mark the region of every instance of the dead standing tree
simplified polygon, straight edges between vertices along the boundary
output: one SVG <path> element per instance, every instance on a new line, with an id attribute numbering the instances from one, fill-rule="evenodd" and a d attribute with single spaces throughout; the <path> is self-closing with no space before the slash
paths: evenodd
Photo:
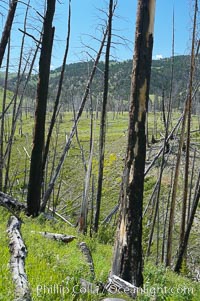
<path id="1" fill-rule="evenodd" d="M 105 58 L 104 80 L 104 84 L 103 99 L 101 117 L 100 133 L 99 140 L 99 157 L 98 178 L 97 194 L 96 201 L 96 208 L 94 226 L 94 232 L 98 232 L 99 219 L 100 213 L 101 200 L 102 192 L 103 177 L 104 161 L 105 147 L 106 125 L 106 120 L 107 102 L 108 98 L 109 78 L 109 70 L 110 50 L 111 46 L 112 28 L 113 11 L 118 3 L 113 4 L 113 0 L 110 0 L 109 7 L 108 28 L 108 33 Z"/>
<path id="2" fill-rule="evenodd" d="M 195 51 L 196 35 L 198 4 L 198 0 L 195 0 L 194 17 L 193 25 L 192 46 L 191 53 L 190 70 L 190 74 L 188 91 L 187 110 L 188 111 L 187 116 L 187 126 L 186 147 L 186 152 L 185 165 L 184 186 L 183 196 L 182 211 L 181 223 L 180 236 L 180 242 L 181 244 L 184 237 L 186 222 L 187 205 L 189 188 L 188 190 L 189 182 L 189 178 L 190 156 L 190 143 L 191 138 L 190 137 L 191 133 L 192 103 L 193 86 L 194 82 L 195 64 Z"/>
<path id="3" fill-rule="evenodd" d="M 142 221 L 143 201 L 144 179 L 144 174 L 146 150 L 146 137 L 145 130 L 146 116 L 149 94 L 150 75 L 151 69 L 153 41 L 154 18 L 155 10 L 155 0 L 139 0 L 138 5 L 136 30 L 135 41 L 135 49 L 131 85 L 131 93 L 129 119 L 128 142 L 125 164 L 120 197 L 120 206 L 119 221 L 114 250 L 114 256 L 111 274 L 116 275 L 138 287 L 143 286 L 143 277 L 142 272 L 143 268 L 142 247 Z"/>
<path id="4" fill-rule="evenodd" d="M 4 57 L 4 55 L 6 48 L 9 39 L 12 26 L 18 2 L 17 0 L 13 0 L 10 2 L 10 6 L 6 21 L 2 35 L 2 37 L 0 43 L 0 67 L 2 66 L 2 62 Z"/>
<path id="5" fill-rule="evenodd" d="M 195 8 L 195 12 L 194 17 L 192 46 L 191 57 L 189 87 L 188 91 L 188 95 L 186 99 L 183 115 L 182 125 L 178 149 L 176 164 L 174 179 L 172 191 L 172 198 L 170 207 L 170 211 L 168 227 L 167 251 L 166 256 L 166 266 L 170 266 L 172 262 L 172 257 L 173 235 L 174 224 L 175 212 L 176 202 L 178 186 L 179 173 L 180 171 L 181 155 L 184 142 L 185 134 L 185 130 L 187 118 L 188 118 L 188 125 L 187 129 L 188 133 L 187 138 L 186 163 L 185 168 L 185 175 L 184 192 L 183 199 L 182 216 L 180 240 L 182 240 L 184 235 L 185 227 L 186 212 L 187 198 L 188 193 L 187 189 L 188 183 L 188 177 L 189 159 L 190 133 L 190 122 L 191 106 L 193 95 L 192 97 L 193 85 L 193 81 L 195 62 L 195 57 L 194 46 L 196 31 L 196 24 L 197 4 L 196 0 Z"/>
<path id="6" fill-rule="evenodd" d="M 62 88 L 64 78 L 64 74 L 65 70 L 69 47 L 70 38 L 71 24 L 71 0 L 69 1 L 68 18 L 68 31 L 66 41 L 66 46 L 63 61 L 60 76 L 58 88 L 52 116 L 47 136 L 46 143 L 44 151 L 43 162 L 43 166 L 42 168 L 43 172 L 43 176 L 47 159 L 48 156 L 50 143 L 52 134 L 56 120 L 58 114 L 58 110 Z"/>
<path id="7" fill-rule="evenodd" d="M 53 40 L 54 32 L 54 27 L 52 27 L 53 18 L 55 10 L 55 6 L 56 0 L 47 0 L 47 6 L 46 15 L 44 19 L 44 29 L 41 47 L 41 51 L 39 65 L 39 76 L 37 90 L 37 100 L 35 116 L 35 129 L 33 143 L 33 147 L 31 156 L 31 160 L 29 180 L 28 188 L 27 205 L 28 214 L 33 216 L 37 216 L 39 212 L 40 208 L 40 202 L 42 182 L 42 171 L 43 155 L 45 135 L 45 127 L 46 111 L 48 92 L 49 80 L 51 57 Z"/>
<path id="8" fill-rule="evenodd" d="M 103 34 L 102 40 L 94 62 L 93 67 L 88 80 L 81 103 L 79 107 L 77 115 L 71 130 L 68 140 L 67 140 L 57 166 L 53 175 L 50 181 L 47 189 L 43 197 L 42 205 L 41 206 L 41 210 L 44 211 L 46 207 L 48 201 L 53 190 L 56 181 L 59 175 L 61 170 L 67 154 L 70 148 L 72 140 L 76 132 L 77 127 L 81 116 L 84 109 L 85 104 L 87 100 L 88 96 L 90 92 L 90 88 L 94 78 L 96 72 L 97 66 L 100 60 L 101 56 L 105 43 L 108 32 L 108 25 L 106 25 L 106 28 Z"/>

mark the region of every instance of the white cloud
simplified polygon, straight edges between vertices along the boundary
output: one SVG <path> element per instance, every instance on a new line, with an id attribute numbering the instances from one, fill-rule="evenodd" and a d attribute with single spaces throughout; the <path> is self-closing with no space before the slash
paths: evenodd
<path id="1" fill-rule="evenodd" d="M 156 55 L 155 55 L 154 59 L 158 60 L 163 58 L 163 55 L 162 54 L 158 54 Z"/>

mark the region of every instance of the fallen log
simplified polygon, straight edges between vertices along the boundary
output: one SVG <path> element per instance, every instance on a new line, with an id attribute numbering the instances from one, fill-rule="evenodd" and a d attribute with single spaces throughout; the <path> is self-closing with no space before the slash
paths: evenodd
<path id="1" fill-rule="evenodd" d="M 21 236 L 20 229 L 21 223 L 15 216 L 11 216 L 8 223 L 7 233 L 10 240 L 9 246 L 10 248 L 11 257 L 10 261 L 10 265 L 12 276 L 15 287 L 15 301 L 31 301 L 31 297 L 29 285 L 25 271 L 25 259 L 27 254 L 27 250 Z"/>
<path id="2" fill-rule="evenodd" d="M 105 286 L 105 290 L 110 293 L 112 294 L 116 293 L 123 293 L 128 295 L 133 298 L 136 298 L 137 296 L 138 288 L 130 283 L 115 275 L 112 275 L 112 276 L 108 278 L 108 282 Z"/>
<path id="3" fill-rule="evenodd" d="M 93 294 L 98 294 L 102 292 L 103 291 L 103 287 L 98 283 L 92 283 L 82 278 L 80 278 L 80 286 L 82 291 L 87 292 Z"/>
<path id="4" fill-rule="evenodd" d="M 2 206 L 8 209 L 8 208 L 15 211 L 21 211 L 26 210 L 26 205 L 22 203 L 17 201 L 17 200 L 10 196 L 2 192 L 0 192 L 0 206 Z"/>
<path id="5" fill-rule="evenodd" d="M 79 246 L 83 254 L 84 255 L 89 266 L 92 277 L 93 280 L 95 278 L 95 274 L 94 265 L 92 257 L 90 250 L 86 244 L 85 242 L 81 242 L 80 244 L 79 242 Z"/>
<path id="6" fill-rule="evenodd" d="M 121 299 L 118 298 L 107 298 L 105 299 L 100 300 L 103 301 L 127 301 L 124 299 L 119 298 Z"/>
<path id="7" fill-rule="evenodd" d="M 42 235 L 42 236 L 46 238 L 51 239 L 58 241 L 61 241 L 65 243 L 68 243 L 72 241 L 77 237 L 63 234 L 54 233 L 44 232 L 40 232 L 30 231 L 33 233 L 38 233 Z"/>

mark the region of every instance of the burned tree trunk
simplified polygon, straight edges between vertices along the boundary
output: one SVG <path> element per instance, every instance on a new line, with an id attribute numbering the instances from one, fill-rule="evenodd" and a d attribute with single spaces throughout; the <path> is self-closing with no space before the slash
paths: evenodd
<path id="1" fill-rule="evenodd" d="M 131 85 L 131 92 L 130 105 L 129 120 L 128 143 L 121 191 L 120 202 L 120 211 L 116 242 L 115 243 L 113 263 L 111 275 L 116 275 L 138 287 L 143 286 L 143 278 L 142 271 L 143 267 L 142 248 L 142 222 L 144 178 L 144 174 L 146 150 L 146 141 L 145 126 L 146 116 L 149 94 L 150 74 L 151 68 L 153 41 L 154 15 L 155 9 L 155 0 L 139 0 L 138 5 L 135 44 L 135 49 Z"/>
<path id="2" fill-rule="evenodd" d="M 18 2 L 18 0 L 12 0 L 10 4 L 10 6 L 6 22 L 4 28 L 4 32 L 3 30 L 2 37 L 0 43 L 0 67 L 1 67 L 3 59 L 7 44 L 9 39 L 12 26 L 15 14 L 16 9 Z"/>
<path id="3" fill-rule="evenodd" d="M 43 161 L 43 165 L 42 169 L 43 175 L 44 173 L 45 167 L 49 150 L 50 142 L 53 130 L 56 120 L 58 112 L 58 106 L 60 101 L 60 97 L 61 95 L 63 82 L 64 78 L 64 74 L 66 65 L 66 62 L 68 54 L 70 38 L 71 24 L 71 1 L 69 1 L 69 7 L 68 26 L 68 30 L 66 42 L 66 46 L 63 60 L 61 72 L 59 82 L 56 98 L 54 105 L 53 113 L 52 115 L 50 124 L 47 136 L 46 143 L 44 151 Z"/>
<path id="4" fill-rule="evenodd" d="M 187 116 L 187 126 L 186 147 L 186 152 L 185 165 L 184 186 L 183 196 L 182 211 L 181 221 L 180 238 L 180 243 L 181 243 L 184 237 L 186 222 L 187 205 L 188 197 L 189 172 L 190 158 L 190 146 L 191 124 L 192 104 L 193 84 L 194 80 L 195 64 L 195 54 L 196 32 L 197 15 L 198 7 L 198 1 L 196 0 L 195 3 L 195 10 L 194 15 L 193 30 L 192 47 L 191 52 L 190 73 L 188 97 L 187 104 L 188 102 L 187 111 L 188 111 Z"/>
<path id="5" fill-rule="evenodd" d="M 102 190 L 103 179 L 104 161 L 105 147 L 106 125 L 106 120 L 107 102 L 108 98 L 109 78 L 109 71 L 110 49 L 111 45 L 112 29 L 113 7 L 113 0 L 110 0 L 109 5 L 109 9 L 108 30 L 108 35 L 106 49 L 105 61 L 104 80 L 104 84 L 103 99 L 101 117 L 100 133 L 99 142 L 99 156 L 98 177 L 97 193 L 96 202 L 96 208 L 94 224 L 94 232 L 98 232 L 99 219 L 100 213 L 101 202 Z"/>
<path id="6" fill-rule="evenodd" d="M 76 132 L 77 127 L 81 116 L 88 96 L 90 92 L 90 88 L 97 69 L 97 66 L 101 57 L 101 56 L 105 43 L 108 32 L 108 24 L 104 33 L 102 39 L 100 47 L 97 53 L 91 73 L 88 80 L 84 94 L 81 101 L 77 115 L 71 130 L 68 140 L 67 140 L 57 166 L 55 169 L 54 175 L 51 178 L 50 182 L 46 191 L 44 195 L 43 200 L 41 207 L 41 210 L 44 210 L 51 194 L 52 192 L 56 181 L 62 168 L 65 158 L 70 148 L 72 140 Z M 114 9 L 113 12 L 114 14 Z"/>
<path id="7" fill-rule="evenodd" d="M 2 206 L 6 208 L 8 208 L 14 211 L 26 211 L 26 206 L 22 203 L 18 202 L 17 200 L 10 196 L 0 191 L 0 206 Z"/>
<path id="8" fill-rule="evenodd" d="M 45 135 L 45 127 L 46 111 L 48 92 L 49 79 L 52 47 L 54 31 L 54 27 L 52 27 L 53 18 L 55 10 L 55 5 L 56 1 L 47 0 L 47 8 L 46 15 L 44 21 L 44 29 L 42 41 L 41 52 L 39 64 L 39 77 L 37 89 L 37 102 L 35 116 L 35 130 L 33 142 L 33 147 L 31 157 L 31 162 L 29 180 L 27 202 L 27 206 L 28 214 L 33 216 L 37 216 L 39 212 L 40 208 L 40 202 L 42 182 L 42 171 L 43 155 Z"/>

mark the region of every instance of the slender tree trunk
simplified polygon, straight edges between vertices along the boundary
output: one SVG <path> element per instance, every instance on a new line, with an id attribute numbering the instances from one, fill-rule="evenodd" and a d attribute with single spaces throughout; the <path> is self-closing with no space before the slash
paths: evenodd
<path id="1" fill-rule="evenodd" d="M 193 24 L 193 28 L 192 47 L 191 52 L 190 73 L 189 85 L 188 98 L 188 106 L 187 111 L 188 109 L 187 122 L 187 127 L 186 148 L 185 168 L 184 189 L 183 195 L 182 212 L 181 225 L 180 238 L 180 244 L 182 241 L 184 236 L 186 221 L 187 200 L 188 194 L 189 173 L 190 147 L 190 141 L 191 121 L 191 114 L 193 85 L 195 66 L 195 47 L 196 31 L 197 13 L 198 9 L 197 4 L 197 0 L 196 0 L 195 5 L 194 20 Z"/>
<path id="2" fill-rule="evenodd" d="M 188 243 L 190 233 L 193 223 L 196 212 L 198 205 L 200 197 L 200 184 L 199 186 L 195 192 L 195 196 L 189 220 L 187 227 L 180 245 L 179 248 L 177 261 L 174 270 L 175 272 L 179 273 L 181 268 L 183 259 Z M 199 172 L 199 177 L 197 181 L 198 182 L 199 182 L 200 174 Z"/>
<path id="3" fill-rule="evenodd" d="M 111 43 L 112 29 L 113 7 L 113 0 L 110 0 L 109 5 L 109 10 L 108 29 L 108 33 L 106 49 L 105 61 L 104 80 L 104 86 L 103 99 L 101 117 L 100 131 L 99 144 L 99 157 L 98 176 L 97 191 L 96 204 L 96 208 L 94 224 L 94 232 L 98 232 L 99 219 L 100 215 L 101 198 L 102 194 L 103 175 L 104 163 L 105 146 L 106 124 L 106 116 L 108 95 L 109 81 L 109 69 L 110 51 Z"/>
<path id="4" fill-rule="evenodd" d="M 129 115 L 129 120 L 128 143 L 126 156 L 124 173 L 122 181 L 122 189 L 120 195 L 120 214 L 114 250 L 114 256 L 111 274 L 116 275 L 138 287 L 143 286 L 143 277 L 142 272 L 143 268 L 142 245 L 142 223 L 143 201 L 144 179 L 144 173 L 146 150 L 146 137 L 145 133 L 146 113 L 148 104 L 151 66 L 152 59 L 153 37 L 155 6 L 155 0 L 139 0 L 138 5 L 135 44 L 135 48 L 131 86 L 130 110 Z"/>
<path id="5" fill-rule="evenodd" d="M 164 126 L 165 130 L 166 128 L 166 122 L 165 107 L 165 95 L 164 90 L 163 88 L 162 95 L 162 114 Z"/>
<path id="6" fill-rule="evenodd" d="M 85 179 L 85 183 L 84 187 L 83 198 L 81 206 L 81 211 L 79 221 L 79 231 L 83 232 L 85 235 L 87 232 L 87 219 L 88 213 L 89 195 L 90 182 L 92 170 L 93 149 L 93 145 L 94 145 L 92 142 L 92 147 L 90 153 L 88 165 L 86 174 Z"/>
<path id="7" fill-rule="evenodd" d="M 190 214 L 191 206 L 192 189 L 193 185 L 194 173 L 195 169 L 196 153 L 197 149 L 195 147 L 194 154 L 192 168 L 190 182 L 190 188 L 188 200 L 187 218 L 187 222 L 188 224 Z"/>
<path id="8" fill-rule="evenodd" d="M 2 107 L 2 116 L 0 134 L 0 191 L 2 191 L 3 187 L 3 171 L 5 162 L 4 153 L 4 141 L 5 119 L 5 115 L 6 101 L 7 93 L 8 75 L 9 70 L 10 54 L 10 41 L 9 39 L 8 44 L 7 59 L 6 66 L 5 79 L 3 96 Z"/>
<path id="9" fill-rule="evenodd" d="M 186 121 L 187 116 L 191 114 L 189 113 L 190 109 L 190 104 L 192 100 L 192 86 L 194 70 L 194 48 L 193 50 L 194 44 L 193 45 L 194 41 L 196 27 L 195 22 L 196 24 L 197 4 L 197 0 L 196 0 L 195 11 L 194 22 L 193 31 L 193 35 L 191 61 L 190 79 L 189 88 L 189 92 L 188 96 L 186 100 L 183 117 L 181 133 L 180 137 L 179 146 L 177 157 L 175 172 L 173 187 L 172 194 L 172 200 L 171 202 L 170 213 L 168 231 L 167 249 L 166 262 L 166 266 L 170 266 L 171 265 L 172 255 L 172 250 L 173 228 L 174 222 L 175 208 L 177 191 L 179 174 L 180 165 L 182 149 L 184 141 L 184 140 Z M 187 192 L 185 192 L 185 194 L 183 202 L 183 211 L 185 210 L 186 206 Z M 185 217 L 182 213 L 182 220 L 186 218 Z M 186 179 L 185 183 L 185 187 L 188 184 L 186 183 L 187 179 Z M 183 227 L 181 231 L 185 230 L 183 229 Z"/>
<path id="10" fill-rule="evenodd" d="M 49 129 L 48 133 L 45 147 L 44 151 L 43 162 L 43 177 L 44 175 L 44 171 L 48 153 L 49 149 L 50 142 L 52 134 L 56 119 L 58 111 L 58 107 L 62 90 L 62 86 L 64 77 L 64 74 L 66 63 L 69 47 L 70 37 L 71 17 L 71 0 L 69 2 L 69 6 L 68 25 L 68 30 L 66 42 L 66 47 L 64 55 L 62 67 L 60 76 L 57 94 L 54 106 L 53 114 L 51 120 Z"/>
<path id="11" fill-rule="evenodd" d="M 93 68 L 89 77 L 83 97 L 75 120 L 73 125 L 68 139 L 62 153 L 57 166 L 48 186 L 47 190 L 44 195 L 43 200 L 41 207 L 42 211 L 46 206 L 48 200 L 53 190 L 56 181 L 62 168 L 65 158 L 70 148 L 72 140 L 76 131 L 77 126 L 83 111 L 88 95 L 89 95 L 90 87 L 92 83 L 97 67 L 98 64 L 104 47 L 106 38 L 108 33 L 108 26 L 107 26 L 103 36 L 102 41 L 95 60 L 94 63 Z"/>
<path id="12" fill-rule="evenodd" d="M 1 40 L 0 45 L 0 66 L 1 68 L 2 64 L 3 59 L 7 44 L 9 39 L 12 26 L 15 14 L 16 8 L 17 8 L 18 0 L 13 0 L 10 2 L 10 6 L 6 22 L 4 27 L 4 31 L 3 31 Z"/>
<path id="13" fill-rule="evenodd" d="M 147 252 L 147 257 L 150 253 L 150 250 L 152 243 L 153 236 L 155 224 L 156 224 L 156 219 L 158 218 L 159 219 L 158 215 L 159 211 L 160 196 L 162 179 L 163 173 L 165 166 L 165 153 L 167 149 L 168 146 L 169 148 L 168 137 L 169 128 L 171 117 L 172 96 L 173 86 L 173 79 L 174 71 L 173 73 L 174 67 L 173 69 L 174 63 L 174 17 L 173 20 L 173 34 L 172 53 L 171 82 L 170 93 L 169 102 L 167 110 L 168 111 L 167 116 L 167 120 L 165 115 L 164 96 L 164 90 L 163 92 L 162 101 L 163 109 L 162 107 L 163 114 L 163 118 L 165 129 L 165 136 L 163 146 L 161 163 L 159 176 L 158 181 L 158 185 L 156 199 L 156 203 L 154 215 L 151 228 L 150 235 Z M 158 253 L 159 247 L 157 244 L 157 255 Z M 159 221 L 158 224 L 158 228 L 156 229 L 159 229 Z M 156 241 L 159 242 L 159 240 Z"/>
<path id="14" fill-rule="evenodd" d="M 22 72 L 22 66 L 23 56 L 25 40 L 25 35 L 27 20 L 29 8 L 29 4 L 30 0 L 29 0 L 27 6 L 24 21 L 24 33 L 22 39 L 20 53 L 19 65 L 18 67 L 17 80 L 15 93 L 13 99 L 13 109 L 12 116 L 11 133 L 9 139 L 9 140 L 5 153 L 5 159 L 7 156 L 7 163 L 5 177 L 4 188 L 4 192 L 6 192 L 8 187 L 9 176 L 10 170 L 10 164 L 12 153 L 13 140 L 16 128 L 17 121 L 19 116 L 19 108 L 21 107 L 21 103 L 23 98 L 23 96 L 21 96 L 21 100 L 18 106 L 18 103 L 17 105 L 18 99 L 19 89 L 21 81 L 26 71 L 26 68 L 28 64 L 28 59 Z"/>
<path id="15" fill-rule="evenodd" d="M 174 170 L 172 167 L 171 182 L 170 189 L 168 195 L 167 204 L 164 215 L 163 231 L 162 238 L 162 243 L 161 260 L 162 265 L 164 262 L 165 256 L 166 240 L 166 232 L 167 228 L 168 216 L 170 204 L 171 194 L 172 188 L 173 174 Z"/>
<path id="16" fill-rule="evenodd" d="M 47 0 L 47 6 L 46 15 L 44 21 L 44 29 L 42 41 L 41 52 L 39 64 L 39 77 L 37 89 L 37 102 L 35 116 L 35 129 L 33 143 L 33 147 L 31 156 L 31 160 L 29 180 L 27 202 L 27 210 L 29 215 L 36 216 L 38 215 L 40 208 L 40 202 L 42 182 L 42 170 L 43 156 L 45 133 L 45 127 L 46 111 L 48 92 L 49 79 L 52 47 L 54 33 L 54 29 L 52 26 L 53 18 L 55 10 L 55 6 L 56 0 Z"/>

